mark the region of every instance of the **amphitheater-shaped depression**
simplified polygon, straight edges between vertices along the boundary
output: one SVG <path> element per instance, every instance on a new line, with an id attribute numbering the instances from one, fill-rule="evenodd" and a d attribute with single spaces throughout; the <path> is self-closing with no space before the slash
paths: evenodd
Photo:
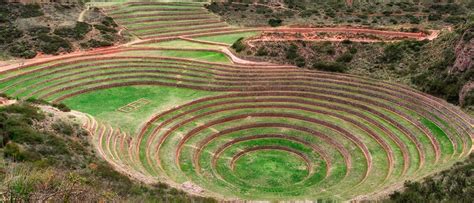
<path id="1" fill-rule="evenodd" d="M 410 179 L 414 179 L 439 170 L 468 155 L 471 149 L 472 119 L 457 108 L 441 100 L 400 85 L 354 76 L 305 70 L 289 66 L 263 65 L 239 65 L 228 63 L 218 63 L 164 56 L 140 57 L 133 55 L 139 52 L 155 50 L 131 48 L 42 63 L 2 73 L 1 91 L 24 100 L 31 97 L 56 102 L 62 101 L 75 107 L 75 99 L 83 106 L 100 106 L 96 100 L 83 100 L 108 90 L 125 87 L 168 88 L 200 92 L 202 96 L 153 113 L 133 132 L 127 132 L 103 119 L 95 119 L 91 116 L 85 126 L 93 133 L 95 143 L 104 157 L 118 168 L 142 180 L 164 181 L 178 187 L 189 182 L 193 188 L 203 188 L 203 194 L 222 198 L 263 199 L 305 199 L 324 198 L 347 199 L 377 191 L 381 188 Z M 148 99 L 147 94 L 136 96 Z"/>
<path id="2" fill-rule="evenodd" d="M 63 102 L 73 109 L 86 113 L 83 126 L 91 132 L 91 139 L 99 154 L 118 170 L 146 183 L 165 182 L 193 193 L 226 199 L 273 200 L 333 199 L 345 200 L 379 191 L 396 184 L 419 178 L 448 167 L 469 155 L 472 147 L 473 119 L 454 106 L 442 100 L 402 85 L 351 75 L 313 71 L 284 65 L 232 63 L 221 49 L 211 50 L 213 45 L 225 45 L 226 41 L 246 31 L 228 26 L 199 6 L 183 4 L 143 3 L 130 3 L 106 11 L 142 39 L 153 39 L 183 35 L 188 40 L 198 33 L 206 33 L 207 37 L 197 39 L 214 40 L 220 43 L 194 44 L 180 40 L 162 42 L 158 40 L 144 41 L 128 47 L 112 48 L 72 55 L 8 70 L 0 73 L 0 92 L 22 99 L 36 98 L 52 102 Z M 168 44 L 168 48 L 157 48 L 156 43 Z M 193 49 L 176 49 L 187 44 Z M 191 19 L 184 14 L 195 15 Z M 197 19 L 204 22 L 195 25 Z"/>

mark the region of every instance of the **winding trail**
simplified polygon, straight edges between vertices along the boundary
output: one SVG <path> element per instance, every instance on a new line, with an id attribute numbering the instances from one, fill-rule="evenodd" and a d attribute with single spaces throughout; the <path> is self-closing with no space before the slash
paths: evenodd
<path id="1" fill-rule="evenodd" d="M 77 20 L 79 22 L 84 22 L 84 17 L 85 13 L 91 8 L 88 6 L 86 6 L 86 7 L 80 14 Z"/>

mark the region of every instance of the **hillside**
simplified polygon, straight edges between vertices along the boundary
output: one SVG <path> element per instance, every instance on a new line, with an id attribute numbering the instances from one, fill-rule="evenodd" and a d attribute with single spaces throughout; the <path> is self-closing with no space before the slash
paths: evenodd
<path id="1" fill-rule="evenodd" d="M 465 21 L 467 13 L 474 8 L 474 4 L 471 0 L 463 1 L 436 1 L 437 3 L 430 1 L 341 1 L 332 0 L 330 1 L 322 0 L 284 0 L 282 1 L 270 1 L 267 3 L 260 3 L 260 1 L 240 1 L 219 1 L 211 3 L 207 8 L 212 12 L 222 16 L 228 23 L 249 26 L 263 26 L 270 25 L 274 26 L 287 25 L 312 26 L 343 25 L 349 25 L 379 27 L 379 26 L 390 27 L 395 29 L 402 28 L 410 28 L 410 27 L 435 29 Z M 279 22 L 280 23 L 270 23 L 271 20 Z"/>
<path id="2" fill-rule="evenodd" d="M 53 201 L 89 202 L 110 201 L 125 201 L 129 202 L 144 201 L 171 202 L 212 202 L 214 200 L 190 196 L 183 192 L 170 187 L 164 184 L 152 185 L 146 185 L 133 182 L 129 178 L 117 172 L 105 161 L 97 157 L 95 150 L 89 143 L 89 132 L 81 128 L 83 115 L 78 112 L 71 112 L 63 106 L 62 111 L 43 102 L 30 100 L 36 103 L 26 102 L 21 102 L 7 106 L 0 106 L 0 136 L 1 140 L 0 147 L 0 185 L 1 197 L 0 201 L 28 202 Z M 1 101 L 6 98 L 0 97 Z"/>
<path id="3" fill-rule="evenodd" d="M 118 34 L 119 29 L 112 18 L 106 16 L 96 8 L 89 8 L 82 5 L 62 5 L 57 3 L 47 4 L 31 4 L 25 5 L 14 3 L 10 3 L 0 2 L 0 35 L 0 59 L 17 58 L 23 58 L 28 59 L 36 57 L 38 55 L 55 55 L 67 53 L 79 50 L 85 50 L 93 48 L 111 46 L 117 43 L 123 42 L 125 38 Z"/>
<path id="4" fill-rule="evenodd" d="M 366 76 L 386 80 L 401 82 L 431 94 L 445 99 L 452 103 L 468 108 L 472 108 L 472 95 L 473 67 L 472 50 L 474 50 L 474 31 L 473 22 L 459 25 L 453 32 L 447 31 L 442 32 L 439 37 L 431 41 L 417 41 L 409 40 L 387 43 L 382 40 L 374 43 L 369 43 L 357 40 L 356 36 L 345 36 L 346 40 L 333 42 L 321 40 L 310 41 L 303 38 L 284 41 L 278 40 L 278 36 L 266 40 L 259 36 L 242 41 L 243 47 L 238 50 L 241 56 L 249 59 L 279 63 L 291 64 L 306 68 L 337 72 L 342 72 Z"/>

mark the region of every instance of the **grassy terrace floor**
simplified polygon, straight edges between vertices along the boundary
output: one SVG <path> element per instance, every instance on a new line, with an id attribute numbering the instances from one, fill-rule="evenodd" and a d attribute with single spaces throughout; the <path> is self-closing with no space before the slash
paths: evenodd
<path id="1" fill-rule="evenodd" d="M 446 102 L 400 85 L 357 76 L 306 70 L 290 66 L 263 64 L 235 64 L 221 50 L 225 45 L 200 44 L 199 40 L 230 45 L 239 38 L 252 36 L 257 32 L 241 32 L 192 38 L 198 41 L 185 38 L 171 41 L 157 41 L 124 47 L 114 51 L 63 59 L 14 70 L 0 74 L 0 92 L 22 99 L 35 98 L 64 103 L 73 109 L 90 115 L 84 125 L 92 134 L 92 139 L 101 156 L 122 172 L 145 182 L 165 182 L 188 191 L 227 200 L 347 200 L 430 174 L 448 167 L 467 156 L 472 146 L 472 118 Z M 136 5 L 131 3 L 112 8 L 107 12 L 130 16 L 128 12 L 146 14 L 145 9 L 203 9 L 186 3 Z"/>

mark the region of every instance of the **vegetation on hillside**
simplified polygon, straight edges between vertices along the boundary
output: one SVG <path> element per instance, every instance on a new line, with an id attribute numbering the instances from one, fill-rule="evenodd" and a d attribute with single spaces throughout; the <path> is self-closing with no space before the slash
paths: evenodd
<path id="1" fill-rule="evenodd" d="M 432 41 L 418 41 L 408 40 L 392 43 L 374 43 L 354 42 L 347 40 L 340 42 L 312 42 L 304 41 L 282 42 L 265 42 L 253 43 L 257 46 L 253 49 L 248 48 L 240 52 L 249 58 L 258 58 L 279 63 L 287 63 L 312 69 L 336 72 L 344 72 L 372 77 L 387 80 L 393 80 L 413 86 L 418 89 L 446 100 L 454 104 L 460 104 L 467 108 L 474 105 L 472 101 L 473 90 L 464 88 L 466 92 L 464 96 L 460 95 L 464 87 L 474 80 L 474 71 L 470 51 L 473 47 L 474 23 L 467 23 L 458 26 L 455 31 L 442 33 L 439 38 Z"/>
<path id="2" fill-rule="evenodd" d="M 435 27 L 465 22 L 468 11 L 474 8 L 472 1 L 457 1 L 455 2 L 446 0 L 433 2 L 426 1 L 421 3 L 406 1 L 387 1 L 383 2 L 379 1 L 352 1 L 353 5 L 347 5 L 347 1 L 307 0 L 285 0 L 281 1 L 269 1 L 265 2 L 259 1 L 245 1 L 239 2 L 233 1 L 213 2 L 207 6 L 208 10 L 224 17 L 226 21 L 232 24 L 238 24 L 254 26 L 268 25 L 275 26 L 274 21 L 269 21 L 269 19 L 277 19 L 287 25 L 295 24 L 306 25 L 327 25 L 342 24 L 372 26 L 395 26 L 403 24 L 416 27 L 421 26 L 426 26 Z"/>
<path id="3" fill-rule="evenodd" d="M 405 189 L 401 192 L 395 192 L 390 195 L 390 200 L 394 202 L 406 203 L 417 202 L 472 202 L 472 198 L 474 197 L 474 156 L 472 153 L 469 158 L 463 162 L 460 162 L 454 165 L 451 169 L 443 171 L 435 175 L 426 178 L 421 182 L 407 182 L 403 185 Z"/>
<path id="4" fill-rule="evenodd" d="M 3 2 L 0 8 L 0 49 L 3 55 L 8 55 L 14 57 L 30 59 L 36 56 L 38 52 L 55 55 L 61 53 L 66 53 L 74 50 L 79 47 L 86 49 L 104 46 L 110 46 L 121 38 L 117 34 L 117 26 L 112 18 L 104 16 L 96 9 L 89 10 L 94 19 L 86 22 L 77 22 L 77 17 L 83 8 L 79 5 L 43 4 L 45 5 L 33 4 L 29 4 L 25 5 L 12 3 L 7 3 Z"/>
<path id="5" fill-rule="evenodd" d="M 148 186 L 134 182 L 127 177 L 117 172 L 106 162 L 98 158 L 88 140 L 89 135 L 77 122 L 75 117 L 70 114 L 66 116 L 58 116 L 56 110 L 45 112 L 28 101 L 8 106 L 0 107 L 0 192 L 10 201 L 34 202 L 39 201 L 70 201 L 74 202 L 81 201 L 89 202 L 106 201 L 122 201 L 141 202 L 145 201 L 158 202 L 213 202 L 215 200 L 190 196 L 184 192 L 175 189 L 163 184 Z"/>

